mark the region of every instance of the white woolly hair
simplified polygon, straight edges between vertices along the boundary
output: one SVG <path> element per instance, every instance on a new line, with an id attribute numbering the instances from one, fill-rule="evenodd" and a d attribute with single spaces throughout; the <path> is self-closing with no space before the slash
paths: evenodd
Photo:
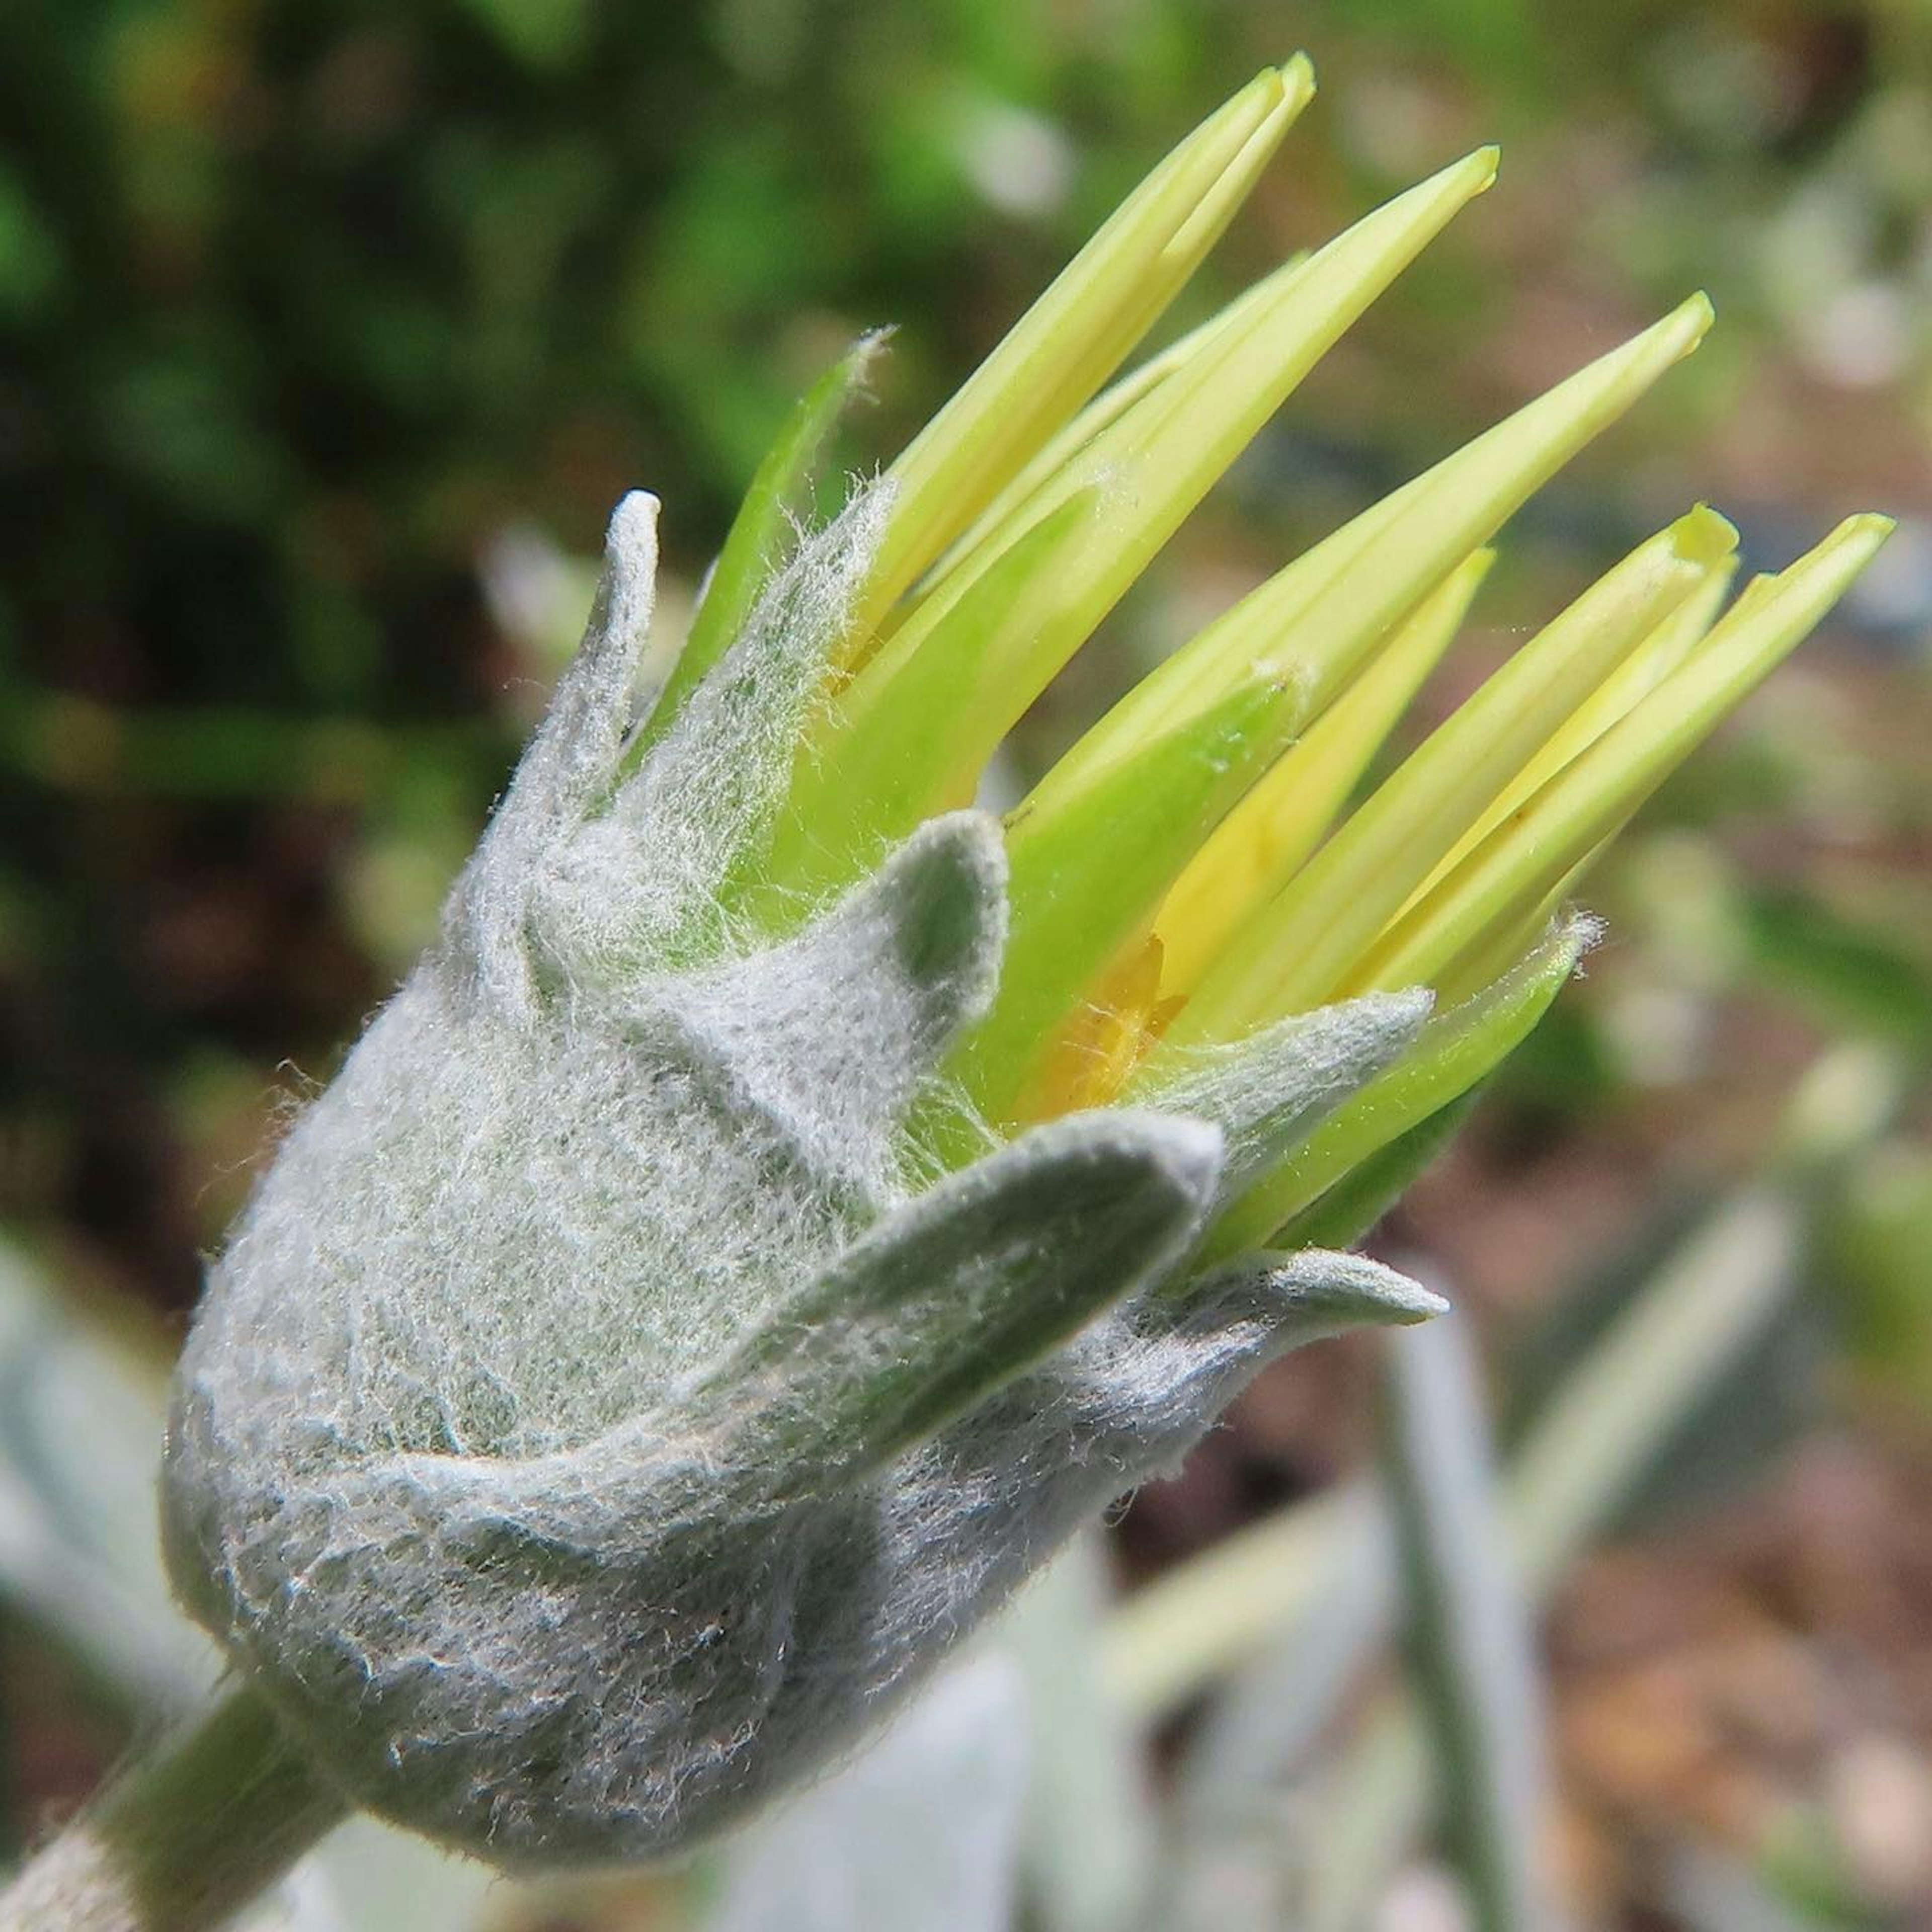
<path id="1" fill-rule="evenodd" d="M 1183 1454 L 1238 1384 L 1282 1348 L 1358 1321 L 1418 1319 L 1432 1298 L 1370 1262 L 1312 1251 L 1203 1270 L 1189 1262 L 1217 1209 L 1414 1040 L 1425 998 L 1372 998 L 1285 1024 L 1190 1064 L 1171 1094 L 1047 1124 L 926 1186 L 908 1126 L 952 1041 L 988 1006 L 1005 939 L 1004 854 L 998 825 L 973 812 L 932 820 L 850 896 L 779 943 L 760 943 L 731 910 L 732 886 L 756 860 L 888 502 L 876 486 L 796 550 L 726 655 L 640 761 L 626 752 L 648 709 L 634 688 L 654 593 L 656 503 L 638 494 L 619 506 L 588 636 L 448 904 L 443 935 L 290 1134 L 213 1272 L 179 1368 L 163 1481 L 166 1546 L 178 1591 L 350 1796 L 392 1819 L 511 1868 L 676 1853 L 830 1765 L 1084 1519 Z"/>

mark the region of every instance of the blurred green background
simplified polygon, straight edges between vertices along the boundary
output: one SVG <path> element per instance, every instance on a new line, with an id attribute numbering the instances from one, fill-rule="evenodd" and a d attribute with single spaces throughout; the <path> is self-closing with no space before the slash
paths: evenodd
<path id="1" fill-rule="evenodd" d="M 1796 1206 L 1790 1292 L 1665 1421 L 1548 1602 L 1549 1845 L 1578 1924 L 1630 1927 L 1932 1924 L 1932 1120 L 1920 1074 L 1932 1030 L 1932 16 L 1916 0 L 1534 9 L 1525 0 L 720 0 L 626 6 L 580 0 L 8 0 L 0 28 L 0 1217 L 20 1260 L 0 1378 L 0 1853 L 32 1838 L 92 1786 L 171 1664 L 148 1656 L 137 1604 L 98 1600 L 58 1544 L 140 1544 L 140 1521 L 98 1530 L 55 1464 L 109 1459 L 120 1400 L 97 1348 L 148 1393 L 276 1121 L 337 1060 L 419 946 L 583 614 L 603 518 L 628 486 L 664 496 L 673 610 L 688 596 L 758 456 L 794 395 L 862 328 L 896 322 L 895 346 L 845 452 L 854 470 L 888 459 L 1142 171 L 1260 64 L 1306 46 L 1322 91 L 1174 325 L 1471 146 L 1502 142 L 1503 177 L 1320 369 L 1022 734 L 1023 765 L 1282 557 L 1700 285 L 1720 310 L 1711 343 L 1520 518 L 1432 713 L 1636 538 L 1705 497 L 1741 524 L 1748 566 L 1778 566 L 1852 510 L 1898 514 L 1899 535 L 1841 616 L 1657 802 L 1592 888 L 1612 939 L 1382 1239 L 1438 1276 L 1474 1319 L 1505 1450 L 1712 1203 L 1754 1184 Z M 1329 1346 L 1272 1371 L 1178 1480 L 1143 1493 L 1111 1534 L 1116 1574 L 1150 1585 L 1364 1465 L 1379 1370 L 1371 1352 Z M 1852 1042 L 1896 1098 L 1794 1180 L 1778 1122 L 1804 1070 Z M 1403 1834 L 1372 1889 L 1388 1926 L 1458 1924 L 1454 1827 Z M 622 1888 L 542 1908 L 554 1925 L 682 1922 Z M 1201 1726 L 1198 1683 L 1156 1732 L 1162 1779 Z M 1034 1923 L 1077 1924 L 1035 1873 Z M 428 1904 L 370 1924 L 470 1923 Z"/>

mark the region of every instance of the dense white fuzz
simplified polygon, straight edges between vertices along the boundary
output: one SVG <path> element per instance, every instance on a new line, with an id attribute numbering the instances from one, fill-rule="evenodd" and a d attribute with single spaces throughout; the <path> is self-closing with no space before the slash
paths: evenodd
<path id="1" fill-rule="evenodd" d="M 1223 1198 L 1232 1200 L 1302 1144 L 1336 1107 L 1414 1045 L 1432 1009 L 1432 997 L 1425 988 L 1372 994 L 1275 1022 L 1234 1043 L 1173 1049 L 1156 1054 L 1135 1088 L 1136 1097 L 1164 1108 L 1210 1120 L 1223 1130 L 1228 1148 L 1222 1176 Z"/>
<path id="2" fill-rule="evenodd" d="M 180 1592 L 347 1792 L 387 1815 L 508 1866 L 673 1853 L 831 1762 L 1087 1516 L 1182 1454 L 1241 1380 L 1280 1348 L 1346 1321 L 1416 1318 L 1416 1292 L 1348 1256 L 1264 1258 L 1204 1275 L 1190 1260 L 1229 1182 L 1273 1156 L 1413 1036 L 1415 1001 L 1366 1001 L 1185 1068 L 1156 1105 L 1055 1120 L 930 1185 L 910 1120 L 944 1102 L 934 1070 L 994 994 L 1006 928 L 1004 848 L 996 824 L 970 812 L 928 823 L 849 897 L 772 944 L 736 910 L 878 532 L 878 491 L 800 546 L 728 652 L 638 758 L 626 751 L 649 706 L 634 685 L 651 605 L 655 504 L 630 497 L 613 520 L 607 577 L 585 644 L 451 902 L 443 937 L 292 1132 L 214 1272 L 178 1378 L 164 1488 L 170 1558 Z"/>

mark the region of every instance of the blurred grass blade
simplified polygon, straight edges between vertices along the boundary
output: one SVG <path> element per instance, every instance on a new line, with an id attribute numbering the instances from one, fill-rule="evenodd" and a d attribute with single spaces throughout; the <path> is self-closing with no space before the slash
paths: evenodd
<path id="1" fill-rule="evenodd" d="M 1394 1624 L 1397 1593 L 1394 1540 L 1380 1500 L 1364 1496 L 1333 1525 L 1333 1532 L 1314 1556 L 1316 1574 L 1309 1587 L 1276 1594 L 1276 1622 L 1252 1657 L 1218 1672 L 1220 1683 L 1189 1688 L 1214 1693 L 1187 1742 L 1178 1773 L 1188 1826 L 1208 1832 L 1251 1817 L 1257 1796 L 1283 1786 L 1315 1750 L 1366 1666 L 1376 1656 Z"/>
<path id="2" fill-rule="evenodd" d="M 1150 1884 L 1156 1831 L 1137 1736 L 1102 1686 L 1094 1639 L 1112 1595 L 1103 1533 L 1096 1525 L 1082 1532 L 1053 1564 L 1024 1589 L 997 1632 L 1003 1648 L 1017 1660 L 1025 1682 L 1030 1759 L 1022 1829 L 1022 1861 L 1040 1932 L 1114 1932 L 1130 1924 Z"/>
<path id="3" fill-rule="evenodd" d="M 1553 1922 L 1544 1871 L 1545 1784 L 1542 1700 L 1530 1622 L 1499 1518 L 1480 1376 L 1463 1318 L 1452 1315 L 1385 1344 L 1382 1460 L 1401 1550 L 1409 1656 L 1450 1814 L 1449 1840 L 1480 1932 L 1546 1932 Z"/>
<path id="4" fill-rule="evenodd" d="M 1807 1071 L 1764 1166 L 1768 1178 L 1737 1188 L 1678 1248 L 1545 1406 L 1510 1463 L 1502 1486 L 1504 1518 L 1520 1583 L 1532 1607 L 1545 1604 L 1571 1562 L 1610 1520 L 1733 1364 L 1763 1334 L 1797 1288 L 1807 1238 L 1806 1196 L 1854 1151 L 1881 1132 L 1898 1099 L 1898 1085 L 1888 1062 L 1858 1048 L 1829 1052 Z M 1323 1848 L 1304 1922 L 1308 1932 L 1360 1932 L 1389 1877 L 1423 1830 L 1430 1800 L 1430 1761 L 1420 1720 L 1408 1699 L 1394 1693 L 1383 1699 L 1359 1741 L 1328 1780 L 1322 1812 Z"/>
<path id="5" fill-rule="evenodd" d="M 1483 550 L 1455 570 L 1378 652 L 1346 692 L 1254 786 L 1204 844 L 1163 902 L 1156 925 L 1163 948 L 1162 991 L 1172 996 L 1190 992 L 1232 939 L 1250 910 L 1282 888 L 1330 831 L 1388 736 L 1452 642 L 1494 557 Z"/>
<path id="6" fill-rule="evenodd" d="M 212 1684 L 218 1666 L 213 1647 L 176 1612 L 161 1570 L 154 1527 L 154 1481 L 166 1410 L 161 1376 L 70 1314 L 22 1252 L 0 1243 L 0 1595 L 33 1618 L 118 1696 L 142 1710 L 185 1708 Z M 84 1450 L 75 1438 L 79 1418 L 86 1418 Z"/>
<path id="7" fill-rule="evenodd" d="M 1528 1035 L 1570 977 L 1597 931 L 1592 922 L 1576 920 L 1552 929 L 1534 952 L 1483 993 L 1430 1019 L 1410 1055 L 1336 1112 L 1289 1162 L 1252 1189 L 1223 1216 L 1211 1236 L 1209 1252 L 1226 1255 L 1267 1244 L 1330 1188 L 1383 1148 L 1422 1126 L 1480 1082 Z"/>
<path id="8" fill-rule="evenodd" d="M 1374 1520 L 1378 1506 L 1366 1492 L 1336 1490 L 1236 1532 L 1156 1582 L 1126 1598 L 1113 1612 L 1100 1636 L 1100 1672 L 1108 1694 L 1130 1718 L 1144 1727 L 1164 1722 L 1234 1665 L 1258 1653 L 1317 1600 L 1340 1538 L 1364 1534 L 1360 1525 Z"/>
<path id="9" fill-rule="evenodd" d="M 1686 1844 L 1672 1849 L 1664 1863 L 1657 1901 L 1686 1932 L 1844 1932 L 1846 1920 L 1834 1901 L 1822 1901 L 1823 1912 L 1803 1909 L 1796 1900 L 1774 1894 L 1765 1879 L 1744 1862 L 1702 1844 Z"/>

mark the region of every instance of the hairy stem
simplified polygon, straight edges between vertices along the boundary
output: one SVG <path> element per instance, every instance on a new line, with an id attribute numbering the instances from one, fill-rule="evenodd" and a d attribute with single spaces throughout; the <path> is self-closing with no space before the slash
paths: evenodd
<path id="1" fill-rule="evenodd" d="M 316 1776 L 259 1694 L 244 1687 L 231 1690 L 202 1717 L 128 1762 L 91 1806 L 27 1866 L 0 1900 L 0 1932 L 200 1932 L 217 1926 L 272 1883 L 347 1813 L 346 1802 Z"/>

